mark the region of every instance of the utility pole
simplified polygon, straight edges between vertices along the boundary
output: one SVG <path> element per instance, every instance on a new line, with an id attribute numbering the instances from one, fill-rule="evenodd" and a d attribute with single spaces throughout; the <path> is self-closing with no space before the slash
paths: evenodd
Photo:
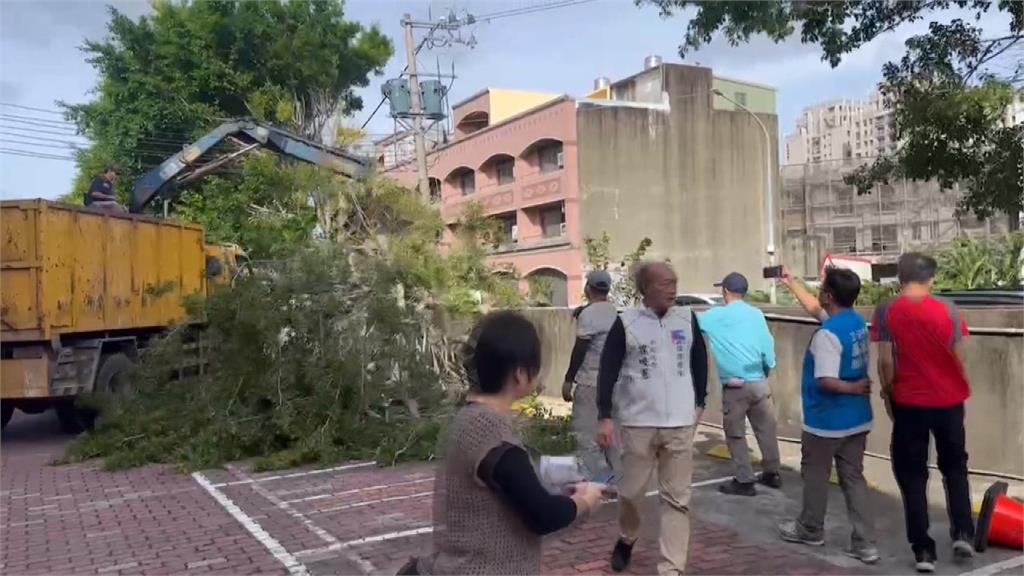
<path id="1" fill-rule="evenodd" d="M 758 116 L 744 105 L 734 100 L 717 89 L 711 89 L 712 93 L 723 98 L 743 110 L 753 118 L 761 129 L 765 138 L 765 165 L 767 196 L 766 220 L 767 230 L 766 252 L 768 256 L 769 266 L 775 266 L 776 260 L 776 254 L 774 225 L 775 217 L 773 191 L 773 183 L 774 175 L 772 169 L 772 158 L 773 154 L 772 141 L 768 129 Z M 777 304 L 777 291 L 776 282 L 772 280 L 769 287 L 770 304 Z"/>
<path id="2" fill-rule="evenodd" d="M 413 21 L 410 14 L 404 14 L 402 22 L 404 28 L 404 32 L 411 105 L 412 122 L 417 166 L 418 190 L 423 200 L 428 202 L 430 197 L 429 180 L 427 170 L 425 136 L 423 132 L 423 115 L 421 101 L 421 95 L 417 70 L 413 31 Z"/>

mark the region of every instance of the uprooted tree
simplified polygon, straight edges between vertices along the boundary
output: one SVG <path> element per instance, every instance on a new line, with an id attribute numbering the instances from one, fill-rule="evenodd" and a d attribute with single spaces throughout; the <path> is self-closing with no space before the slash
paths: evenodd
<path id="1" fill-rule="evenodd" d="M 312 242 L 288 258 L 256 268 L 253 273 L 204 301 L 191 302 L 192 312 L 206 321 L 203 331 L 179 330 L 146 351 L 127 391 L 93 400 L 103 409 L 99 427 L 70 446 L 69 459 L 103 457 L 110 468 L 165 461 L 190 470 L 246 458 L 257 458 L 257 466 L 283 466 L 303 463 L 372 458 L 383 464 L 431 457 L 446 417 L 465 390 L 465 370 L 458 349 L 470 321 L 483 306 L 515 306 L 519 296 L 508 284 L 487 272 L 475 240 L 441 255 L 435 244 L 443 224 L 436 211 L 422 204 L 412 192 L 385 182 L 347 186 L 338 192 L 345 198 L 339 217 L 339 242 Z M 180 371 L 196 338 L 205 342 L 203 370 Z M 538 439 L 564 440 L 565 433 L 550 433 L 550 423 L 540 423 Z M 555 421 L 556 432 L 565 426 Z"/>
<path id="2" fill-rule="evenodd" d="M 931 22 L 927 32 L 907 39 L 905 56 L 883 66 L 880 90 L 893 107 L 897 131 L 902 143 L 896 154 L 879 158 L 846 178 L 861 193 L 869 193 L 874 185 L 900 177 L 936 181 L 946 190 L 958 184 L 965 190 L 960 207 L 983 217 L 999 212 L 1016 216 L 1024 207 L 1024 125 L 1010 126 L 1001 121 L 1015 90 L 1020 90 L 1024 77 L 1024 3 L 1016 0 L 934 0 L 907 2 L 868 0 L 853 2 L 813 2 L 801 0 L 773 0 L 710 2 L 695 0 L 635 0 L 638 5 L 655 5 L 665 17 L 693 8 L 680 51 L 681 56 L 706 44 L 719 32 L 734 46 L 760 33 L 778 43 L 798 34 L 801 43 L 820 45 L 823 59 L 835 68 L 842 59 L 880 36 L 910 22 L 955 15 L 957 9 L 977 21 L 987 14 L 1006 19 L 1006 31 L 986 35 L 981 27 L 957 18 Z"/>

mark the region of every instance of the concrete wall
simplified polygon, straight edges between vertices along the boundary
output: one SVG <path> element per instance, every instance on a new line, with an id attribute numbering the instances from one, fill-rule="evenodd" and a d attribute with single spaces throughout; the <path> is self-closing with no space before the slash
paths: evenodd
<path id="1" fill-rule="evenodd" d="M 989 470 L 1024 476 L 1024 378 L 1024 336 L 1013 336 L 973 334 L 967 341 L 968 355 L 966 366 L 972 385 L 972 395 L 967 404 L 967 425 L 969 465 L 972 469 Z M 816 325 L 791 321 L 770 320 L 769 325 L 775 338 L 778 365 L 771 379 L 779 422 L 779 435 L 799 438 L 801 422 L 800 377 L 804 353 Z M 544 347 L 544 365 L 542 369 L 543 395 L 558 398 L 574 338 L 574 328 L 570 309 L 530 309 L 523 312 L 539 326 Z M 970 327 L 1022 328 L 1024 316 L 1018 311 L 964 310 L 966 319 Z M 891 426 L 877 395 L 873 397 L 875 412 L 875 427 L 869 437 L 868 450 L 888 455 Z M 716 376 L 712 370 L 706 421 L 721 423 L 721 395 Z M 791 308 L 775 308 L 770 312 L 781 315 L 806 317 L 802 310 Z"/>
<path id="2" fill-rule="evenodd" d="M 751 278 L 754 288 L 762 288 L 761 267 L 767 264 L 765 208 L 766 186 L 765 162 L 766 144 L 762 131 L 747 112 L 718 111 L 712 108 L 712 77 L 710 69 L 667 64 L 661 68 L 671 110 L 580 103 L 577 113 L 578 146 L 580 173 L 580 215 L 583 235 L 597 238 L 606 231 L 611 239 L 610 252 L 614 261 L 635 248 L 644 237 L 652 238 L 651 258 L 669 258 L 679 271 L 681 290 L 705 292 L 728 271 L 737 270 Z M 777 118 L 773 115 L 760 116 L 773 136 L 768 149 L 777 177 Z"/>
<path id="3" fill-rule="evenodd" d="M 746 107 L 754 113 L 772 115 L 776 114 L 776 92 L 774 88 L 742 81 L 720 77 L 713 77 L 713 87 L 734 100 L 739 100 L 737 93 L 746 94 Z M 743 111 L 734 104 L 725 98 L 715 95 L 713 99 L 713 106 L 715 110 L 736 111 Z"/>

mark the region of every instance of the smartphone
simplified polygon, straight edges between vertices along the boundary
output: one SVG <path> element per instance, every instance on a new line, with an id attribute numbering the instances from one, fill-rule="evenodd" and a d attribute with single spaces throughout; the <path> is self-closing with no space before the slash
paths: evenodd
<path id="1" fill-rule="evenodd" d="M 776 266 L 763 267 L 763 278 L 767 279 L 776 278 L 783 278 L 783 267 L 781 264 Z"/>

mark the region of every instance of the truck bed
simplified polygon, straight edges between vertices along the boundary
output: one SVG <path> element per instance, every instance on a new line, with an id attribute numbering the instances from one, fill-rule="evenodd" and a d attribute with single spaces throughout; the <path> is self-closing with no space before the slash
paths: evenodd
<path id="1" fill-rule="evenodd" d="M 0 201 L 0 341 L 11 342 L 48 340 L 62 334 L 164 327 L 187 320 L 181 301 L 184 295 L 204 293 L 206 280 L 203 230 L 200 226 L 136 215 L 109 213 L 80 206 L 43 200 Z"/>

